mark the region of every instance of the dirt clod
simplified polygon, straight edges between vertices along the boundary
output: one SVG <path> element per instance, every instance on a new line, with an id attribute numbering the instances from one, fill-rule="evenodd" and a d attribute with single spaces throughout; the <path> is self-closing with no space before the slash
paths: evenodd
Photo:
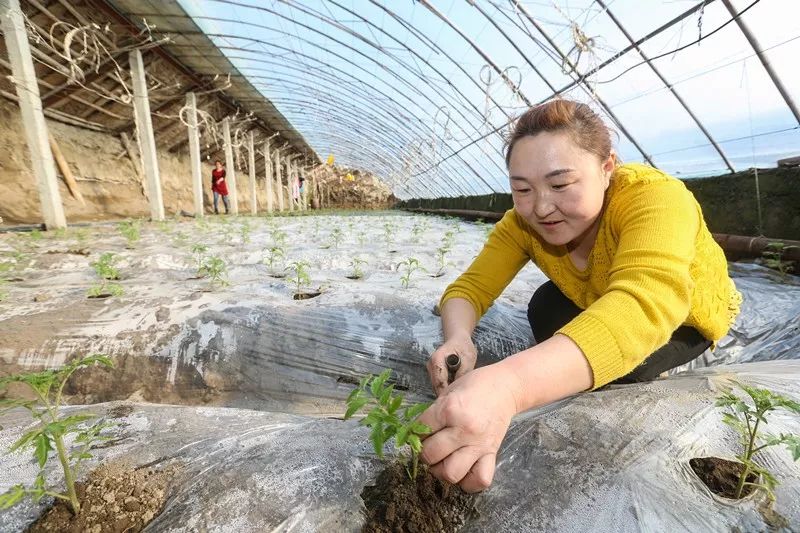
<path id="1" fill-rule="evenodd" d="M 467 521 L 476 517 L 478 513 L 474 506 L 474 496 L 465 493 L 458 487 L 435 478 L 422 466 L 414 482 L 409 479 L 404 465 L 394 462 L 378 475 L 374 486 L 365 486 L 360 495 L 365 504 L 367 520 L 362 529 L 362 533 L 393 533 L 397 532 L 420 533 L 446 533 L 458 531 Z"/>
<path id="2" fill-rule="evenodd" d="M 160 513 L 165 502 L 169 482 L 178 467 L 173 466 L 157 471 L 149 468 L 136 470 L 127 465 L 116 463 L 111 463 L 99 467 L 89 474 L 88 479 L 82 483 L 75 483 L 81 506 L 80 514 L 73 516 L 66 501 L 59 500 L 25 531 L 28 533 L 40 533 L 49 532 L 70 533 L 97 532 L 132 533 L 140 531 L 156 516 Z M 139 497 L 127 497 L 135 490 L 139 491 Z"/>

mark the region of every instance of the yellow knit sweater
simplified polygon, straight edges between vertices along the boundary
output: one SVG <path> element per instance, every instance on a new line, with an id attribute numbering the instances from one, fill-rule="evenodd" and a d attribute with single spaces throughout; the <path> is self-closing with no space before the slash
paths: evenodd
<path id="1" fill-rule="evenodd" d="M 695 327 L 707 340 L 716 341 L 726 333 L 738 313 L 742 299 L 728 275 L 726 258 L 706 226 L 699 204 L 681 181 L 650 167 L 638 164 L 627 164 L 616 168 L 609 187 L 598 233 L 585 270 L 576 268 L 564 247 L 547 244 L 513 208 L 496 225 L 482 251 L 467 270 L 446 289 L 440 303 L 457 296 L 471 302 L 479 318 L 527 262 L 531 259 L 583 312 L 558 331 L 570 338 L 581 348 L 593 371 L 595 389 L 627 374 L 657 349 L 666 344 L 674 331 L 683 324 Z"/>

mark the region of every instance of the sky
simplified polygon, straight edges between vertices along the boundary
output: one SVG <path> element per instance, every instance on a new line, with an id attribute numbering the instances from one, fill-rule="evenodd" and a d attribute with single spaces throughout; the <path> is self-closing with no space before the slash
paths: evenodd
<path id="1" fill-rule="evenodd" d="M 700 2 L 685 0 L 606 0 L 604 8 L 593 0 L 526 1 L 504 0 L 179 0 L 183 7 L 250 81 L 278 108 L 323 159 L 333 153 L 338 164 L 371 171 L 390 184 L 399 198 L 466 195 L 509 191 L 502 153 L 502 134 L 513 117 L 557 92 L 592 105 L 618 134 L 617 150 L 624 161 L 644 161 L 646 154 L 657 167 L 683 177 L 725 173 L 729 163 L 735 170 L 774 166 L 778 158 L 800 155 L 800 126 L 722 1 L 716 0 L 641 45 L 663 77 L 691 111 L 691 115 L 637 51 L 629 51 L 567 91 L 576 74 L 589 72 L 631 44 L 612 16 L 636 41 Z M 800 0 L 732 0 L 741 15 L 793 99 L 800 103 Z M 701 122 L 729 161 L 722 157 L 696 123 Z M 562 61 L 562 53 L 575 64 L 574 71 Z M 545 34 L 561 52 L 546 41 Z"/>

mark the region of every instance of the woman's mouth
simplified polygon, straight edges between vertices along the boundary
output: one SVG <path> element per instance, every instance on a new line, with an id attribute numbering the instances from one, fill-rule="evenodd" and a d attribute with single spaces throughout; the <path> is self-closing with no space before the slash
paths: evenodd
<path id="1" fill-rule="evenodd" d="M 562 223 L 564 221 L 559 220 L 557 221 L 546 221 L 540 222 L 541 225 L 545 227 L 551 228 L 556 226 Z"/>

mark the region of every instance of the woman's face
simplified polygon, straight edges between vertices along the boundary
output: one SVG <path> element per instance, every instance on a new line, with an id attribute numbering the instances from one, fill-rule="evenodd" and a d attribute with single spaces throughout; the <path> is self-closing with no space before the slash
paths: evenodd
<path id="1" fill-rule="evenodd" d="M 542 132 L 532 136 L 526 136 L 516 142 L 512 151 L 509 168 L 510 182 L 515 209 L 545 241 L 553 245 L 569 245 L 576 247 L 590 234 L 601 213 L 610 177 L 615 165 L 615 153 L 604 160 L 576 145 L 565 132 Z"/>
<path id="2" fill-rule="evenodd" d="M 217 170 L 221 170 L 222 168 L 222 163 L 218 161 L 219 162 L 215 162 L 215 166 Z"/>

